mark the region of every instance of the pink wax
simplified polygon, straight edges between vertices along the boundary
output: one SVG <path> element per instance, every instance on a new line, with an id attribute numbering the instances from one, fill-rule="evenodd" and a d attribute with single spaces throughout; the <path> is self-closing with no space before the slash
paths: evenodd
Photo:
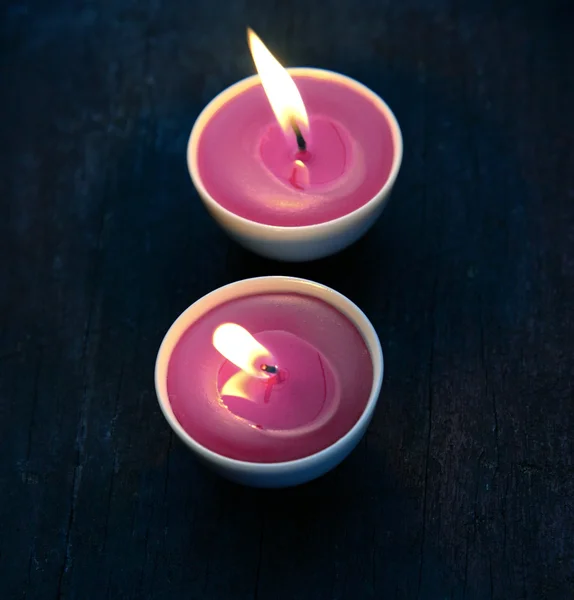
<path id="1" fill-rule="evenodd" d="M 322 223 L 341 217 L 363 206 L 377 194 L 389 178 L 393 161 L 393 138 L 391 125 L 386 115 L 368 93 L 338 80 L 296 74 L 293 78 L 301 94 L 309 116 L 309 132 L 306 152 L 300 153 L 290 138 L 279 127 L 261 85 L 254 85 L 240 92 L 216 111 L 201 133 L 198 145 L 198 169 L 203 185 L 215 201 L 231 212 L 252 221 L 277 226 L 304 226 Z"/>
<path id="2" fill-rule="evenodd" d="M 216 307 L 190 326 L 177 342 L 169 361 L 167 379 L 168 395 L 175 417 L 191 437 L 210 450 L 234 459 L 263 463 L 288 461 L 310 455 L 332 444 L 350 430 L 360 417 L 368 401 L 373 381 L 373 368 L 369 352 L 359 331 L 343 314 L 319 299 L 292 293 L 270 293 L 239 298 Z M 246 329 L 272 354 L 278 368 L 277 375 L 262 378 L 248 377 L 213 348 L 212 337 L 217 326 L 229 322 L 236 323 Z M 240 386 L 231 386 L 232 392 L 223 393 L 226 383 L 238 381 Z"/>

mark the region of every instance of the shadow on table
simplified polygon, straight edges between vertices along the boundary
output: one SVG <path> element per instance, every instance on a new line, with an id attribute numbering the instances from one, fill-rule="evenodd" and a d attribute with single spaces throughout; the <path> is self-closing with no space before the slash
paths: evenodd
<path id="1" fill-rule="evenodd" d="M 227 255 L 226 269 L 239 279 L 272 275 L 281 275 L 304 278 L 329 286 L 353 299 L 369 293 L 373 277 L 385 277 L 386 264 L 392 257 L 391 239 L 380 239 L 380 228 L 376 227 L 372 229 L 356 243 L 341 252 L 326 258 L 310 262 L 298 263 L 280 262 L 260 257 L 239 246 L 234 247 Z"/>
<path id="2" fill-rule="evenodd" d="M 207 522 L 217 522 L 209 556 L 204 557 L 221 579 L 218 584 L 210 583 L 213 589 L 227 589 L 227 579 L 238 570 L 250 572 L 263 597 L 312 597 L 313 590 L 325 590 L 325 581 L 331 581 L 333 597 L 379 598 L 381 593 L 394 593 L 397 577 L 401 580 L 401 591 L 413 598 L 419 590 L 421 568 L 425 568 L 425 587 L 445 591 L 441 584 L 447 572 L 432 541 L 425 541 L 422 526 L 423 503 L 420 489 L 410 489 L 400 481 L 401 475 L 392 471 L 382 445 L 370 434 L 342 465 L 322 478 L 295 488 L 272 490 L 245 488 L 225 481 L 205 471 L 201 475 L 201 503 L 210 508 L 203 512 Z M 421 598 L 435 598 L 423 592 Z M 238 584 L 229 581 L 229 590 Z M 193 536 L 197 541 L 197 524 Z M 421 564 L 423 548 L 425 565 Z"/>

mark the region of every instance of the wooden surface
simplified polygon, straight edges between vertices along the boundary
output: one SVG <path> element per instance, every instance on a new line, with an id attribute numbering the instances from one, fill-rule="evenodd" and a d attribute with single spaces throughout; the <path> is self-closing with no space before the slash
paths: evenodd
<path id="1" fill-rule="evenodd" d="M 1 21 L 0 308 L 0 596 L 4 599 L 169 598 L 283 600 L 385 599 L 452 600 L 572 599 L 574 588 L 574 193 L 572 32 L 574 12 L 565 0 L 352 0 L 272 2 L 265 0 L 3 0 Z M 154 397 L 152 370 L 161 337 L 178 314 L 198 297 L 227 282 L 262 274 L 293 274 L 323 282 L 350 296 L 372 318 L 385 350 L 386 375 L 378 411 L 363 443 L 339 469 L 313 484 L 287 491 L 265 492 L 233 486 L 204 471 L 170 432 Z M 286 64 L 319 66 L 343 72 L 362 81 L 388 100 L 404 130 L 405 156 L 393 200 L 373 230 L 346 253 L 314 264 L 286 265 L 263 260 L 237 247 L 212 223 L 191 185 L 183 158 L 188 134 L 201 108 L 222 88 L 253 72 L 243 29 L 250 24 Z"/>

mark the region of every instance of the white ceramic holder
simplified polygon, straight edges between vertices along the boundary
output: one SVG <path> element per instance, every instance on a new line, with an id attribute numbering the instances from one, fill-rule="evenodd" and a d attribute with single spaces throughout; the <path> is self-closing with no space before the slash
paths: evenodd
<path id="1" fill-rule="evenodd" d="M 310 76 L 338 81 L 371 99 L 384 115 L 391 127 L 393 143 L 393 161 L 389 177 L 374 197 L 361 207 L 339 218 L 315 225 L 287 227 L 266 225 L 238 216 L 220 205 L 206 190 L 199 172 L 197 150 L 200 137 L 207 123 L 217 110 L 243 91 L 260 83 L 259 75 L 254 75 L 240 81 L 226 89 L 213 99 L 200 114 L 192 129 L 187 148 L 187 160 L 190 176 L 209 213 L 230 236 L 246 248 L 264 257 L 286 261 L 307 261 L 322 258 L 338 252 L 358 240 L 375 222 L 383 210 L 389 198 L 402 162 L 403 145 L 400 127 L 392 111 L 384 101 L 367 87 L 348 77 L 334 72 L 311 68 L 291 68 L 287 71 L 294 76 Z"/>
<path id="2" fill-rule="evenodd" d="M 158 352 L 155 369 L 155 386 L 160 407 L 167 421 L 179 438 L 189 447 L 199 460 L 225 478 L 245 485 L 273 488 L 298 485 L 316 478 L 337 466 L 355 447 L 363 436 L 373 415 L 382 385 L 384 366 L 382 349 L 376 332 L 367 317 L 356 305 L 343 295 L 323 285 L 299 278 L 275 276 L 242 280 L 222 287 L 201 298 L 184 311 L 173 324 L 165 336 Z M 196 321 L 218 305 L 243 296 L 265 293 L 295 293 L 317 298 L 331 305 L 350 320 L 361 334 L 368 349 L 373 367 L 373 380 L 369 398 L 359 419 L 345 434 L 325 449 L 300 459 L 285 462 L 269 463 L 258 463 L 236 460 L 219 454 L 200 444 L 187 433 L 175 417 L 169 399 L 167 385 L 168 364 L 173 351 L 182 334 Z"/>

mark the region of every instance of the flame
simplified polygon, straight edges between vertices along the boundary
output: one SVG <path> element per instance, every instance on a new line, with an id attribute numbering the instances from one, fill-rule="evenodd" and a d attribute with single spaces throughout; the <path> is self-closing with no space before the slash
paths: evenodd
<path id="1" fill-rule="evenodd" d="M 254 62 L 266 94 L 276 118 L 285 133 L 291 132 L 294 123 L 308 127 L 309 123 L 306 109 L 300 94 L 293 80 L 287 72 L 270 52 L 253 30 L 248 27 L 248 41 Z"/>
<path id="2" fill-rule="evenodd" d="M 261 364 L 272 364 L 273 360 L 269 351 L 263 346 L 245 329 L 238 324 L 230 323 L 226 323 L 218 326 L 213 335 L 212 343 L 217 351 L 243 371 L 252 376 L 262 378 L 268 378 L 268 374 L 261 370 Z"/>
<path id="3" fill-rule="evenodd" d="M 248 391 L 248 384 L 253 378 L 242 370 L 230 377 L 230 378 L 223 386 L 221 390 L 221 396 L 233 396 L 249 400 L 251 400 Z"/>

